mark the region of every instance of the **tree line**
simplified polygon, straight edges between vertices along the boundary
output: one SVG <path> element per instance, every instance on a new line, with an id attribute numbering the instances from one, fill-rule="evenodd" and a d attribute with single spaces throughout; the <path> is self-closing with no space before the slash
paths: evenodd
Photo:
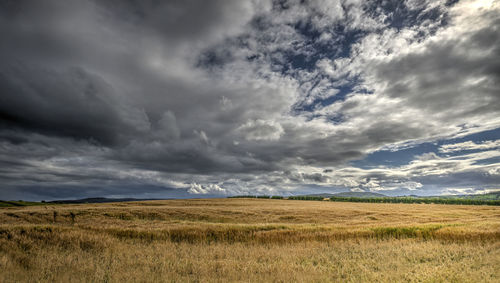
<path id="1" fill-rule="evenodd" d="M 330 197 L 329 201 L 346 202 L 353 202 L 376 203 L 402 203 L 445 204 L 468 205 L 491 205 L 500 206 L 500 200 L 481 200 L 477 199 L 455 198 L 424 197 Z M 322 201 L 326 198 L 319 196 L 291 196 L 287 197 L 279 196 L 257 195 L 243 195 L 239 196 L 231 196 L 228 198 L 248 198 L 271 199 L 305 200 L 316 201 Z"/>

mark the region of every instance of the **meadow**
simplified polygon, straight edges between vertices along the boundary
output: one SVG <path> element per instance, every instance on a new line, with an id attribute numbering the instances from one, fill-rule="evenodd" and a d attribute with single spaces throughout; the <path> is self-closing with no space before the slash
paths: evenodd
<path id="1" fill-rule="evenodd" d="M 91 204 L 17 206 L 0 208 L 0 282 L 257 282 L 500 282 L 500 206 L 422 204 L 372 203 L 233 198 L 224 199 L 169 200 Z"/>

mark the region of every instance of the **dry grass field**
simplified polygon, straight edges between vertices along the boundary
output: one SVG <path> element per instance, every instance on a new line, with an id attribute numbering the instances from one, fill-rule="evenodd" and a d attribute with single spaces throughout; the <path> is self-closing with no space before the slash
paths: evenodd
<path id="1" fill-rule="evenodd" d="M 169 200 L 103 204 L 59 205 L 0 208 L 0 282 L 262 282 L 500 282 L 500 207 L 420 204 L 389 204 L 257 199 L 206 199 L 202 200 Z"/>

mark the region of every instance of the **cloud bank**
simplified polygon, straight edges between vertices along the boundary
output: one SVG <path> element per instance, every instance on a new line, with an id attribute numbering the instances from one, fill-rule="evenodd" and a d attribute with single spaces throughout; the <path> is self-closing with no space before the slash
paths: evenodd
<path id="1" fill-rule="evenodd" d="M 391 194 L 436 194 L 454 191 L 486 191 L 500 188 L 500 158 L 498 151 L 500 114 L 500 4 L 494 1 L 304 1 L 110 1 L 43 0 L 36 3 L 29 1 L 5 1 L 0 7 L 0 142 L 0 199 L 49 199 L 95 196 L 177 197 L 245 194 L 291 194 L 344 190 L 379 191 Z M 394 155 L 381 156 L 372 166 L 358 166 L 356 162 L 385 151 L 409 155 L 407 163 L 388 166 L 384 161 Z M 423 146 L 429 143 L 438 144 L 430 149 Z"/>

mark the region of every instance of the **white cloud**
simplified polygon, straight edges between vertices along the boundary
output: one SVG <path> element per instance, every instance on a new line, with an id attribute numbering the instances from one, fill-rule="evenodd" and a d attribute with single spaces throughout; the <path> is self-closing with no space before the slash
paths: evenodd
<path id="1" fill-rule="evenodd" d="M 486 150 L 500 148 L 500 140 L 495 140 L 493 141 L 488 141 L 477 143 L 476 143 L 472 141 L 468 141 L 460 143 L 451 144 L 447 144 L 440 146 L 439 151 L 443 153 L 448 153 L 467 150 Z"/>
<path id="2" fill-rule="evenodd" d="M 226 190 L 221 187 L 217 184 L 213 184 L 203 185 L 195 183 L 191 183 L 188 192 L 192 194 L 227 194 Z"/>
<path id="3" fill-rule="evenodd" d="M 282 126 L 278 123 L 274 121 L 269 121 L 258 119 L 256 120 L 249 120 L 244 124 L 240 126 L 237 130 L 243 134 L 246 140 L 251 141 L 274 141 L 279 140 L 282 135 L 284 134 L 284 130 Z"/>

